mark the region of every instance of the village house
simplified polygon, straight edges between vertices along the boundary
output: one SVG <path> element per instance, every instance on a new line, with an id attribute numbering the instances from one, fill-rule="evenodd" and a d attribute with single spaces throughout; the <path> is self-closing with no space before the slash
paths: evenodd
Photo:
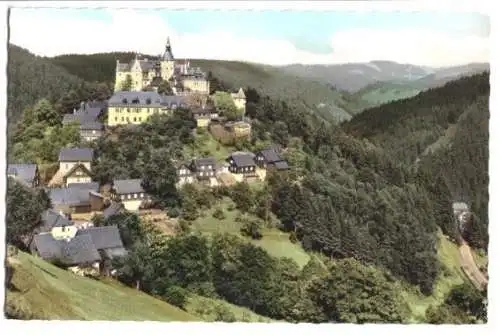
<path id="1" fill-rule="evenodd" d="M 66 187 L 50 188 L 46 189 L 52 204 L 54 210 L 67 214 L 82 213 L 88 213 L 102 210 L 104 205 L 104 200 L 102 195 L 98 191 L 98 183 L 85 183 L 87 184 L 78 183 L 76 184 L 70 184 Z"/>
<path id="2" fill-rule="evenodd" d="M 82 183 L 84 184 L 91 183 L 92 179 L 91 173 L 84 164 L 76 164 L 68 171 L 63 175 L 63 184 L 67 186 L 70 184 L 77 184 Z"/>
<path id="3" fill-rule="evenodd" d="M 194 159 L 191 164 L 191 169 L 196 177 L 200 180 L 206 180 L 215 177 L 216 166 L 216 162 L 215 158 L 211 157 L 202 158 Z"/>
<path id="4" fill-rule="evenodd" d="M 88 268 L 92 269 L 94 273 L 99 273 L 105 270 L 110 271 L 110 262 L 113 258 L 126 255 L 126 251 L 123 245 L 118 228 L 116 226 L 96 227 L 92 227 L 84 229 L 79 229 L 71 224 L 54 226 L 50 232 L 41 233 L 35 236 L 34 241 L 34 252 L 46 261 L 53 262 L 71 269 L 76 272 L 75 268 L 83 269 Z"/>
<path id="5" fill-rule="evenodd" d="M 108 102 L 108 126 L 113 126 L 129 124 L 140 124 L 146 121 L 152 114 L 170 114 L 177 108 L 186 107 L 185 96 L 172 96 L 162 95 L 156 92 L 145 92 L 123 91 L 119 91 L 114 93 Z"/>
<path id="6" fill-rule="evenodd" d="M 103 134 L 104 126 L 98 119 L 104 111 L 106 107 L 105 103 L 99 102 L 93 102 L 87 103 L 81 102 L 80 109 L 72 111 L 74 112 L 63 116 L 62 124 L 64 125 L 75 124 L 79 125 L 79 131 L 81 138 L 87 141 L 94 141 L 99 138 Z"/>
<path id="7" fill-rule="evenodd" d="M 138 211 L 145 203 L 149 201 L 149 197 L 146 193 L 142 186 L 142 179 L 127 179 L 125 180 L 114 180 L 113 185 L 113 191 L 115 200 L 119 201 L 123 204 L 125 209 L 129 211 Z"/>
<path id="8" fill-rule="evenodd" d="M 271 148 L 267 148 L 256 153 L 255 159 L 256 163 L 259 167 L 268 169 L 273 168 L 279 170 L 285 170 L 289 169 L 288 163 L 281 157 L 275 149 Z"/>
<path id="9" fill-rule="evenodd" d="M 82 164 L 88 171 L 91 171 L 91 163 L 94 157 L 94 153 L 93 149 L 89 148 L 61 148 L 59 155 L 59 169 L 58 173 L 64 176 L 76 165 Z"/>
<path id="10" fill-rule="evenodd" d="M 192 183 L 194 182 L 195 178 L 195 177 L 191 168 L 190 164 L 185 162 L 179 162 L 175 164 L 177 165 L 176 166 L 178 178 L 178 186 L 181 186 L 185 184 Z"/>
<path id="11" fill-rule="evenodd" d="M 8 164 L 7 172 L 7 176 L 13 178 L 30 187 L 37 187 L 40 183 L 40 176 L 37 164 Z"/>
<path id="12" fill-rule="evenodd" d="M 216 109 L 212 106 L 204 106 L 202 107 L 192 108 L 191 111 L 192 114 L 197 123 L 197 127 L 208 127 L 212 119 L 213 120 L 219 118 L 219 115 Z"/>
<path id="13" fill-rule="evenodd" d="M 251 175 L 255 175 L 256 165 L 254 160 L 255 156 L 253 153 L 247 152 L 234 152 L 228 157 L 227 161 L 229 164 L 229 171 L 234 174 Z"/>

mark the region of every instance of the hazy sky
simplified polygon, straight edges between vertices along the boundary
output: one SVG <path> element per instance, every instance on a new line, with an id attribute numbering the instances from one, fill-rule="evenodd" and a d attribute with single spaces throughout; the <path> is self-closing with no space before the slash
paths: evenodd
<path id="1" fill-rule="evenodd" d="M 314 64 L 325 64 L 387 60 L 431 66 L 442 66 L 489 61 L 489 44 L 490 22 L 488 17 L 480 14 L 433 12 L 374 12 L 336 11 L 323 12 L 311 11 L 270 11 L 178 10 L 157 9 L 153 10 L 85 9 L 28 9 L 14 8 L 10 16 L 10 41 L 36 54 L 49 56 L 71 53 L 88 53 L 118 51 L 136 51 L 148 54 L 160 54 L 163 50 L 166 38 L 170 35 L 175 58 L 195 58 L 239 60 L 278 65 L 295 63 Z"/>

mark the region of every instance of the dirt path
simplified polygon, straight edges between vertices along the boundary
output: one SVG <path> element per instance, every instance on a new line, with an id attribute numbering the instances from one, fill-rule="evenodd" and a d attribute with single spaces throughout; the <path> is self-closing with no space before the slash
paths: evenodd
<path id="1" fill-rule="evenodd" d="M 460 254 L 460 261 L 462 268 L 464 272 L 467 276 L 478 289 L 485 289 L 488 283 L 488 280 L 484 274 L 480 270 L 475 262 L 474 258 L 473 258 L 471 250 L 469 246 L 466 242 L 462 240 L 460 244 L 459 250 Z"/>

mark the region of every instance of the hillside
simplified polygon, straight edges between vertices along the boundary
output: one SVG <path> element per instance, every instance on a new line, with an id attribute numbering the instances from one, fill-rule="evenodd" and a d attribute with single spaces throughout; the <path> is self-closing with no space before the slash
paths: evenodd
<path id="1" fill-rule="evenodd" d="M 29 319 L 93 320 L 162 321 L 195 321 L 199 319 L 175 307 L 155 298 L 114 281 L 105 282 L 77 276 L 68 271 L 63 270 L 30 255 L 21 252 L 10 262 L 14 268 L 14 272 L 12 280 L 13 288 L 7 290 L 6 303 L 7 313 L 13 315 L 20 313 Z"/>
<path id="2" fill-rule="evenodd" d="M 349 119 L 354 111 L 358 109 L 345 94 L 334 90 L 328 85 L 312 80 L 288 74 L 281 69 L 277 67 L 231 61 L 205 60 L 191 60 L 191 65 L 200 67 L 207 72 L 211 72 L 226 88 L 236 90 L 242 87 L 251 87 L 256 89 L 259 93 L 295 102 L 306 106 L 308 110 L 315 111 L 327 121 L 339 121 Z M 69 72 L 87 81 L 114 82 L 116 60 L 118 59 L 122 62 L 130 61 L 134 57 L 133 53 L 102 53 L 90 55 L 63 55 L 48 59 L 53 63 L 64 68 Z M 149 58 L 154 58 L 154 56 L 143 56 Z"/>
<path id="3" fill-rule="evenodd" d="M 435 215 L 444 233 L 452 237 L 457 234 L 455 225 L 449 220 L 450 204 L 454 201 L 465 201 L 469 203 L 475 216 L 471 224 L 473 232 L 468 243 L 477 248 L 487 248 L 488 240 L 488 171 L 489 77 L 489 73 L 480 74 L 450 82 L 444 86 L 421 93 L 415 97 L 370 109 L 343 124 L 344 131 L 354 136 L 367 139 L 381 147 L 396 159 L 405 163 L 409 167 L 418 168 L 415 178 L 427 187 L 437 208 Z"/>
<path id="4" fill-rule="evenodd" d="M 392 82 L 412 85 L 414 81 L 422 80 L 426 82 L 426 87 L 434 87 L 443 84 L 447 81 L 452 80 L 464 75 L 481 72 L 489 69 L 489 65 L 481 63 L 474 63 L 458 66 L 439 68 L 431 68 L 408 64 L 404 64 L 388 61 L 374 61 L 366 63 L 356 63 L 325 65 L 292 65 L 281 67 L 286 72 L 301 77 L 319 80 L 320 82 L 327 83 L 341 90 L 345 90 L 351 92 L 356 92 L 365 87 L 380 82 Z"/>
<path id="5" fill-rule="evenodd" d="M 232 61 L 200 60 L 192 60 L 192 66 L 198 66 L 207 71 L 209 71 L 225 85 L 233 89 L 237 89 L 240 87 L 251 87 L 256 89 L 260 93 L 264 93 L 274 98 L 279 98 L 288 101 L 305 105 L 310 110 L 316 112 L 325 119 L 339 121 L 349 119 L 351 115 L 356 108 L 342 93 L 333 89 L 328 85 L 306 78 L 301 78 L 297 76 L 288 74 L 278 67 Z"/>
<path id="6" fill-rule="evenodd" d="M 83 80 L 67 71 L 63 68 L 54 64 L 46 59 L 33 55 L 27 50 L 11 44 L 8 45 L 8 66 L 7 70 L 8 90 L 8 100 L 7 109 L 8 125 L 11 125 L 20 119 L 22 111 L 28 106 L 32 105 L 38 100 L 42 98 L 57 99 L 64 95 L 72 88 L 78 87 L 83 84 Z"/>

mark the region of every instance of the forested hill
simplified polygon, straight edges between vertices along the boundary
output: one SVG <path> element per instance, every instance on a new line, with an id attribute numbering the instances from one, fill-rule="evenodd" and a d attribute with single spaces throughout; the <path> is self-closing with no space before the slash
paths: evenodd
<path id="1" fill-rule="evenodd" d="M 212 78 L 218 78 L 212 81 L 212 89 L 225 89 L 236 90 L 240 88 L 252 87 L 262 94 L 296 103 L 305 106 L 310 112 L 315 112 L 326 120 L 335 122 L 348 119 L 360 108 L 351 100 L 349 94 L 336 91 L 329 85 L 307 78 L 302 78 L 289 74 L 281 68 L 234 61 L 204 60 L 191 60 L 191 66 L 198 66 L 203 70 L 210 73 Z M 88 55 L 62 55 L 49 59 L 55 64 L 64 68 L 69 72 L 89 82 L 96 81 L 110 83 L 114 82 L 115 76 L 116 62 L 117 58 L 122 62 L 130 61 L 135 57 L 133 53 L 114 52 L 116 53 L 103 53 Z M 153 59 L 152 55 L 142 57 Z"/>
<path id="2" fill-rule="evenodd" d="M 393 102 L 366 110 L 343 124 L 343 129 L 349 134 L 359 138 L 365 138 L 390 152 L 398 159 L 408 164 L 413 163 L 418 156 L 431 144 L 444 134 L 446 129 L 451 125 L 456 123 L 461 114 L 469 107 L 475 105 L 480 98 L 489 95 L 489 71 L 484 73 L 452 81 L 441 87 L 432 89 L 421 93 L 414 97 Z"/>
<path id="3" fill-rule="evenodd" d="M 489 151 L 488 146 L 489 132 L 488 128 L 489 118 L 489 72 L 484 73 L 453 81 L 440 88 L 432 89 L 412 98 L 395 102 L 368 110 L 343 125 L 344 130 L 350 135 L 367 139 L 381 147 L 395 159 L 404 162 L 410 167 L 418 167 L 417 179 L 426 185 L 432 199 L 438 207 L 436 215 L 438 222 L 445 233 L 452 236 L 456 233 L 455 228 L 446 217 L 451 201 L 468 201 L 474 214 L 471 236 L 468 241 L 475 247 L 487 248 L 488 238 L 488 163 Z"/>
<path id="4" fill-rule="evenodd" d="M 11 44 L 8 45 L 8 66 L 7 70 L 8 88 L 8 99 L 7 110 L 8 124 L 11 125 L 19 119 L 24 108 L 33 104 L 41 98 L 52 98 L 57 99 L 71 89 L 82 85 L 84 81 L 78 77 L 66 71 L 65 69 L 54 64 L 48 60 L 34 55 L 27 50 Z"/>

